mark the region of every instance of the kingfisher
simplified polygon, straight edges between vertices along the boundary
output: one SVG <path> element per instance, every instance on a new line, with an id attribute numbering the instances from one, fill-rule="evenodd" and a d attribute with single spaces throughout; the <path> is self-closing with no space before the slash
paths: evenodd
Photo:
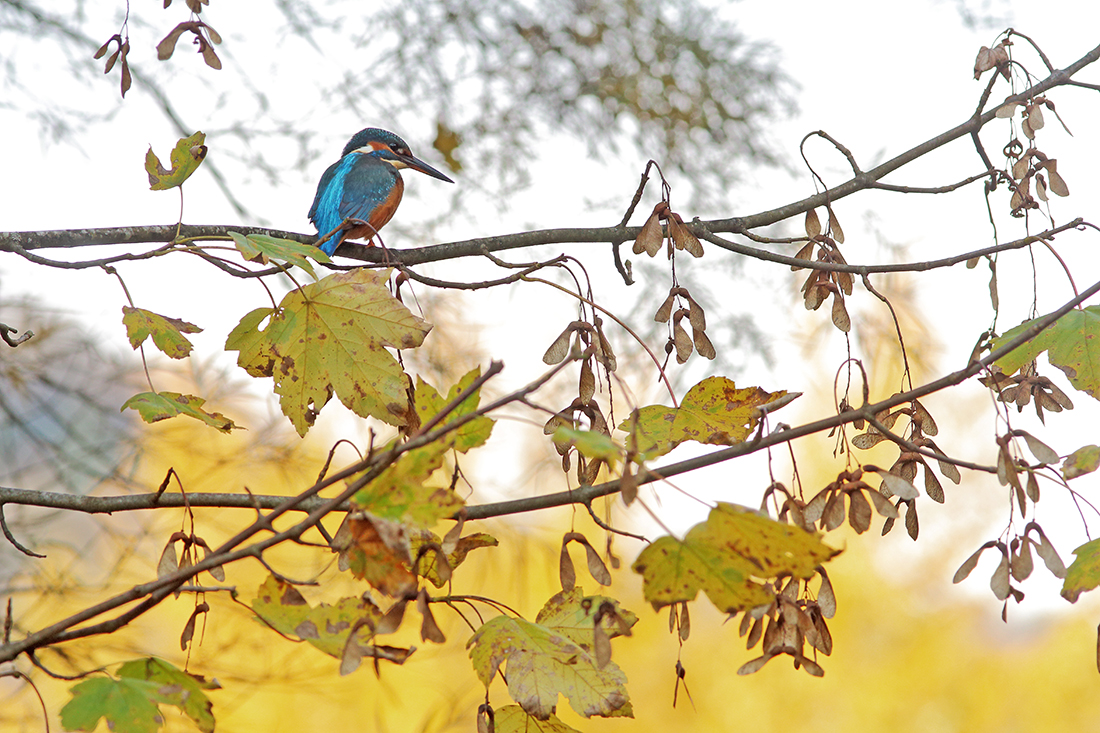
<path id="1" fill-rule="evenodd" d="M 322 175 L 308 217 L 317 228 L 319 237 L 329 234 L 349 218 L 360 223 L 351 222 L 350 228 L 336 233 L 321 245 L 321 249 L 331 256 L 343 241 L 361 238 L 372 239 L 393 216 L 402 198 L 404 185 L 399 169 L 410 168 L 446 182 L 454 183 L 450 178 L 414 156 L 403 139 L 391 132 L 377 128 L 366 128 L 355 134 L 344 147 L 339 161 L 331 165 Z"/>

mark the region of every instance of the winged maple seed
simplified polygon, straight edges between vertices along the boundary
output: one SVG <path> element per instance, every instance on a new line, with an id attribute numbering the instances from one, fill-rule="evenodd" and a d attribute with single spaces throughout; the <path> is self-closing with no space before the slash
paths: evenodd
<path id="1" fill-rule="evenodd" d="M 684 222 L 681 216 L 671 210 L 667 201 L 663 200 L 658 202 L 644 224 L 632 248 L 634 254 L 645 253 L 652 257 L 658 253 L 665 238 L 662 222 L 666 223 L 668 230 L 668 257 L 671 259 L 675 250 L 683 250 L 697 258 L 703 256 L 703 248 L 698 238 Z"/>
<path id="2" fill-rule="evenodd" d="M 992 49 L 983 45 L 977 55 L 974 68 L 974 79 L 979 79 L 984 72 L 991 69 L 996 69 L 1007 81 L 1011 81 L 1009 66 L 1011 61 L 1008 50 L 1013 44 L 1006 37 Z"/>
<path id="3" fill-rule="evenodd" d="M 853 291 L 853 277 L 847 272 L 814 269 L 801 288 L 807 310 L 817 310 L 831 294 L 833 298 L 831 315 L 834 325 L 840 330 L 847 333 L 851 327 L 851 321 L 844 302 L 844 295 L 851 295 Z M 836 264 L 847 264 L 837 245 L 844 242 L 844 235 L 834 211 L 827 206 L 829 217 L 829 231 L 823 235 L 819 218 L 814 208 L 806 212 L 805 229 L 808 240 L 794 257 L 811 262 L 816 247 L 818 262 Z M 802 268 L 796 265 L 791 265 L 792 272 Z"/>
<path id="4" fill-rule="evenodd" d="M 739 629 L 740 636 L 747 637 L 746 648 L 751 649 L 762 640 L 762 655 L 742 665 L 738 670 L 739 676 L 755 673 L 774 657 L 786 654 L 793 657 L 795 669 L 802 668 L 813 676 L 821 677 L 825 672 L 816 661 L 805 656 L 806 643 L 816 652 L 829 656 L 832 650 L 832 637 L 825 620 L 834 616 L 836 606 L 831 584 L 823 568 L 819 567 L 818 571 L 822 578 L 817 600 L 809 599 L 809 582 L 790 578 L 780 592 L 780 580 L 775 581 L 776 597 L 771 604 L 757 607 L 744 612 Z M 804 582 L 804 593 L 798 593 Z"/>
<path id="5" fill-rule="evenodd" d="M 1035 362 L 1031 362 L 1012 376 L 1006 376 L 999 367 L 993 366 L 988 375 L 980 377 L 978 381 L 997 393 L 997 399 L 1002 402 L 1016 404 L 1019 413 L 1033 400 L 1037 416 L 1045 425 L 1044 409 L 1056 413 L 1073 409 L 1074 405 L 1068 396 L 1048 378 L 1037 374 Z"/>
<path id="6" fill-rule="evenodd" d="M 679 363 L 686 363 L 693 349 L 706 359 L 713 359 L 717 356 L 713 345 L 705 333 L 706 323 L 704 309 L 691 296 L 687 288 L 676 286 L 670 289 L 669 294 L 659 307 L 654 317 L 655 322 L 671 323 L 671 333 L 666 344 L 666 354 L 671 354 L 674 349 Z M 692 334 L 690 338 L 680 322 L 686 317 L 692 329 Z M 681 307 L 673 313 L 673 309 L 681 297 L 688 302 L 688 307 Z"/>

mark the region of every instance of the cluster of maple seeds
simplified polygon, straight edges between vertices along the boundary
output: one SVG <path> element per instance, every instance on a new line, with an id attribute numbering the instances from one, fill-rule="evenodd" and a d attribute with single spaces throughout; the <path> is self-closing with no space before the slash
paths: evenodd
<path id="1" fill-rule="evenodd" d="M 953 583 L 957 584 L 966 579 L 975 568 L 982 554 L 986 549 L 995 548 L 1002 554 L 1001 560 L 990 579 L 990 587 L 997 599 L 1005 602 L 1002 612 L 1002 619 L 1007 618 L 1007 600 L 1010 596 L 1018 603 L 1024 599 L 1024 593 L 1011 585 L 1013 579 L 1019 582 L 1029 577 L 1035 566 L 1031 553 L 1033 547 L 1050 573 L 1059 579 L 1065 579 L 1067 569 L 1054 547 L 1038 524 L 1033 521 L 1026 525 L 1022 534 L 1015 536 L 1007 545 L 1003 540 L 988 541 L 963 562 L 953 577 Z M 1081 590 L 1073 592 L 1063 591 L 1062 595 L 1074 603 Z M 1030 537 L 1032 531 L 1039 537 L 1038 541 Z"/>
<path id="2" fill-rule="evenodd" d="M 662 200 L 656 204 L 651 214 L 647 219 L 634 243 L 632 250 L 634 254 L 646 253 L 652 258 L 659 252 L 666 236 L 662 222 L 667 223 L 668 236 L 667 255 L 670 260 L 676 250 L 683 250 L 697 258 L 704 256 L 701 243 L 694 233 L 685 225 L 681 216 L 671 210 L 667 200 Z"/>
<path id="3" fill-rule="evenodd" d="M 574 358 L 581 360 L 578 395 L 567 407 L 554 414 L 544 425 L 544 434 L 554 436 L 560 428 L 580 429 L 582 418 L 586 419 L 590 430 L 610 438 L 611 434 L 607 421 L 594 397 L 596 388 L 596 379 L 592 363 L 593 359 L 609 373 L 617 369 L 617 361 L 611 346 L 602 329 L 602 319 L 596 316 L 591 324 L 583 321 L 573 321 L 558 336 L 544 354 L 543 361 L 549 365 L 559 364 L 572 354 Z M 605 462 L 602 458 L 589 460 L 578 451 L 577 478 L 582 485 L 590 485 L 595 481 L 601 467 Z M 571 458 L 574 448 L 571 441 L 553 438 L 555 449 L 561 457 L 563 470 L 569 472 L 571 465 Z"/>
<path id="4" fill-rule="evenodd" d="M 1015 403 L 1019 413 L 1033 401 L 1038 418 L 1045 424 L 1044 410 L 1056 413 L 1073 409 L 1073 403 L 1063 391 L 1048 378 L 1037 374 L 1035 362 L 1031 362 L 1012 376 L 1007 376 L 996 366 L 992 367 L 990 374 L 979 378 L 979 382 L 997 392 L 997 400 L 1008 404 Z"/>
<path id="5" fill-rule="evenodd" d="M 675 351 L 677 362 L 683 364 L 689 359 L 693 349 L 706 359 L 716 358 L 716 352 L 705 332 L 706 324 L 704 309 L 691 297 L 687 288 L 674 286 L 654 316 L 654 321 L 671 325 L 671 334 L 665 346 L 666 357 Z M 692 328 L 692 334 L 690 338 L 682 324 L 685 317 Z M 686 308 L 682 306 L 676 308 L 679 297 L 684 299 L 689 304 Z"/>
<path id="6" fill-rule="evenodd" d="M 853 293 L 853 278 L 849 272 L 814 269 L 801 288 L 807 310 L 817 310 L 830 294 L 833 298 L 831 318 L 834 324 L 841 331 L 847 333 L 851 327 L 851 321 L 842 298 Z M 807 211 L 805 219 L 805 232 L 808 240 L 794 257 L 798 259 L 812 261 L 814 250 L 818 249 L 817 262 L 843 265 L 847 264 L 837 245 L 844 243 L 844 233 L 831 206 L 827 205 L 829 220 L 828 232 L 823 232 L 821 222 L 814 208 Z M 796 271 L 803 268 L 792 264 L 791 270 Z"/>
<path id="7" fill-rule="evenodd" d="M 805 648 L 807 644 L 816 652 L 829 656 L 832 650 L 832 638 L 825 619 L 835 616 L 836 602 L 831 584 L 823 568 L 817 567 L 822 580 L 815 600 L 809 598 L 808 580 L 804 593 L 800 595 L 802 582 L 794 578 L 788 579 L 785 586 L 779 591 L 781 580 L 775 580 L 776 598 L 770 605 L 760 606 L 745 612 L 740 623 L 739 634 L 746 639 L 746 649 L 752 649 L 762 640 L 762 655 L 743 664 L 737 672 L 740 676 L 755 673 L 776 656 L 787 655 L 793 657 L 795 669 L 802 668 L 812 676 L 821 677 L 825 672 L 816 661 L 807 657 Z"/>

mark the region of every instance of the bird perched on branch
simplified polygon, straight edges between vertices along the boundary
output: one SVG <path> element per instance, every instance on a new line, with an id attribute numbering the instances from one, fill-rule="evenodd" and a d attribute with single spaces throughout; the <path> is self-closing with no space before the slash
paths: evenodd
<path id="1" fill-rule="evenodd" d="M 452 180 L 426 163 L 414 157 L 405 141 L 393 133 L 377 128 L 367 128 L 354 135 L 344 148 L 340 160 L 329 167 L 322 176 L 308 216 L 317 228 L 319 237 L 332 236 L 319 245 L 325 253 L 331 255 L 343 241 L 362 238 L 373 239 L 394 214 L 402 198 L 404 183 L 398 170 L 409 168 L 447 182 Z M 341 231 L 334 231 L 346 223 Z"/>

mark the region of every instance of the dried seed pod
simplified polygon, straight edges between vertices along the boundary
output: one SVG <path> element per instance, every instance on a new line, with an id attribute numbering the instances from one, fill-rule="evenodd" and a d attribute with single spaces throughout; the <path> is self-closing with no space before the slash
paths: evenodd
<path id="1" fill-rule="evenodd" d="M 653 211 L 644 224 L 635 241 L 632 250 L 635 255 L 644 252 L 650 256 L 655 256 L 660 249 L 664 236 L 660 220 L 661 210 L 667 210 L 667 204 L 662 201 L 655 206 Z"/>
<path id="2" fill-rule="evenodd" d="M 684 250 L 694 257 L 698 258 L 703 256 L 703 248 L 700 242 L 696 236 L 684 223 L 679 214 L 671 213 L 669 219 L 669 225 L 670 233 L 676 248 Z"/>

